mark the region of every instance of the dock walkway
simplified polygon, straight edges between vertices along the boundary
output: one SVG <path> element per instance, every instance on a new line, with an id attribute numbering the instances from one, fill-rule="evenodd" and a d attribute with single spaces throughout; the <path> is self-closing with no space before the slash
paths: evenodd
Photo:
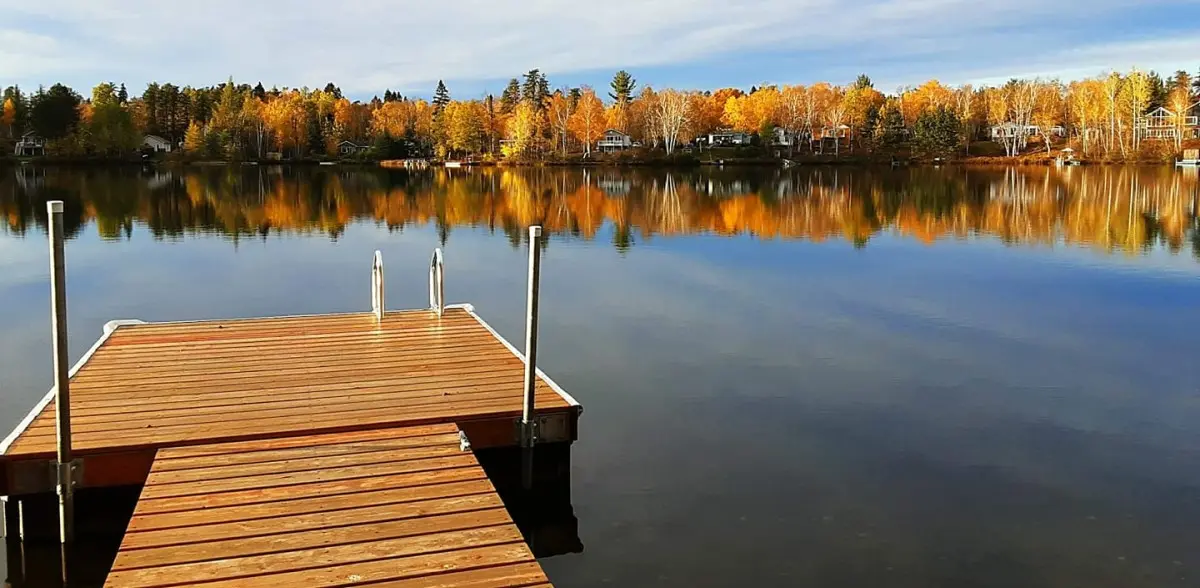
<path id="1" fill-rule="evenodd" d="M 550 585 L 471 450 L 461 448 L 458 428 L 451 424 L 164 449 L 158 453 L 106 584 L 110 588 L 147 588 L 159 586 L 345 586 L 385 582 L 392 586 L 432 587 L 543 586 Z"/>

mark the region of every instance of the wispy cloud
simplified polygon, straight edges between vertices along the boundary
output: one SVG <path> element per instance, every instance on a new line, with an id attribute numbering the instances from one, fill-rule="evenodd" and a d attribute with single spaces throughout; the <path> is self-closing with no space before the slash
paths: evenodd
<path id="1" fill-rule="evenodd" d="M 1138 13 L 1200 15 L 1195 3 L 1176 0 L 1092 0 L 1084 7 L 1040 0 L 981 2 L 974 0 L 869 0 L 852 4 L 831 0 L 611 0 L 581 5 L 570 0 L 466 0 L 442 3 L 366 0 L 347 3 L 213 0 L 184 4 L 151 0 L 63 0 L 35 3 L 24 0 L 0 0 L 0 81 L 30 84 L 64 81 L 84 87 L 102 80 L 126 81 L 135 87 L 153 79 L 205 85 L 228 76 L 294 86 L 316 86 L 333 79 L 351 94 L 368 95 L 387 87 L 426 92 L 438 78 L 457 81 L 466 88 L 538 67 L 553 75 L 581 78 L 618 68 L 645 68 L 647 81 L 672 68 L 688 67 L 687 85 L 713 88 L 724 81 L 705 72 L 705 64 L 718 60 L 749 74 L 784 83 L 866 71 L 889 83 L 911 83 L 927 77 L 987 79 L 1032 72 L 1075 72 L 1138 64 L 1157 68 L 1196 53 L 1200 29 L 1163 31 L 1153 18 L 1140 23 Z M 803 63 L 802 72 L 783 64 Z"/>

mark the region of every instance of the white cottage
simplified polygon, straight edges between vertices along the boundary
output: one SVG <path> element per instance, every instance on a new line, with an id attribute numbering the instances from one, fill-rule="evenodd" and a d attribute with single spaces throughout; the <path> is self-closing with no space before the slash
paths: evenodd
<path id="1" fill-rule="evenodd" d="M 45 140 L 32 131 L 23 134 L 19 140 L 15 143 L 13 155 L 20 157 L 24 157 L 45 156 Z"/>
<path id="2" fill-rule="evenodd" d="M 143 137 L 142 148 L 145 150 L 157 153 L 168 153 L 172 151 L 172 147 L 170 142 L 164 138 L 156 135 L 147 135 Z"/>
<path id="3" fill-rule="evenodd" d="M 632 140 L 630 136 L 617 130 L 610 129 L 605 131 L 603 137 L 597 141 L 597 149 L 602 152 L 608 152 L 624 150 L 632 147 Z"/>
<path id="4" fill-rule="evenodd" d="M 338 144 L 337 148 L 340 155 L 351 155 L 364 152 L 368 150 L 370 146 L 361 145 L 348 140 L 344 140 Z"/>

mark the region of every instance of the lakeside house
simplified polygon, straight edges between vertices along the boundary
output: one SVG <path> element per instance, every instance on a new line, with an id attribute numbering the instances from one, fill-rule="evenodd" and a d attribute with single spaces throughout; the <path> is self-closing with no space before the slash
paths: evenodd
<path id="1" fill-rule="evenodd" d="M 1176 134 L 1182 131 L 1182 139 L 1200 138 L 1200 101 L 1190 105 L 1186 111 L 1178 115 L 1174 112 L 1164 107 L 1159 107 L 1150 111 L 1139 121 L 1138 136 L 1144 139 L 1152 139 L 1175 140 Z"/>
<path id="2" fill-rule="evenodd" d="M 1022 137 L 1027 138 L 1048 134 L 1052 137 L 1062 138 L 1066 136 L 1066 129 L 1060 125 L 1056 125 L 1048 129 L 1047 133 L 1043 133 L 1043 129 L 1036 125 L 1020 125 L 1010 122 L 992 126 L 989 130 L 989 135 L 991 139 L 996 140 L 1018 138 Z"/>
<path id="3" fill-rule="evenodd" d="M 596 143 L 597 150 L 601 152 L 610 152 L 619 151 L 631 148 L 633 144 L 631 136 L 614 129 L 605 130 L 604 136 Z"/>
<path id="4" fill-rule="evenodd" d="M 164 138 L 156 135 L 145 135 L 143 139 L 142 146 L 143 150 L 151 151 L 155 153 L 170 153 L 172 150 L 172 146 L 170 142 Z"/>
<path id="5" fill-rule="evenodd" d="M 748 133 L 726 129 L 722 129 L 711 133 L 707 137 L 707 143 L 709 147 L 732 146 L 737 146 L 750 145 L 752 141 L 752 135 Z"/>
<path id="6" fill-rule="evenodd" d="M 801 130 L 794 132 L 782 127 L 775 127 L 774 132 L 773 145 L 778 146 L 790 147 L 794 145 L 799 145 L 805 142 L 811 141 L 811 133 L 805 130 Z"/>
<path id="7" fill-rule="evenodd" d="M 15 143 L 13 155 L 20 157 L 32 157 L 45 155 L 45 139 L 36 134 L 34 131 L 28 131 L 22 135 L 20 139 Z"/>
<path id="8" fill-rule="evenodd" d="M 344 140 L 337 144 L 338 153 L 343 156 L 363 153 L 369 150 L 370 146 L 358 144 L 352 141 Z"/>

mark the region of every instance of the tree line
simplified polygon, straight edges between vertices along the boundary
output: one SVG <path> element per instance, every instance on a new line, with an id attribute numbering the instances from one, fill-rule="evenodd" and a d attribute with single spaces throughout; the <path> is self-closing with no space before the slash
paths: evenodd
<path id="1" fill-rule="evenodd" d="M 149 83 L 140 96 L 130 96 L 124 84 L 100 83 L 87 99 L 61 83 L 29 93 L 14 85 L 5 89 L 0 104 L 0 136 L 14 141 L 27 129 L 48 140 L 48 152 L 64 156 L 116 156 L 137 151 L 144 135 L 157 135 L 196 158 L 263 159 L 273 152 L 289 158 L 330 157 L 368 150 L 373 159 L 413 157 L 539 159 L 576 155 L 591 156 L 597 142 L 609 128 L 626 134 L 643 148 L 671 155 L 697 138 L 725 129 L 745 133 L 764 145 L 782 143 L 790 153 L 809 152 L 833 155 L 910 152 L 932 156 L 970 155 L 973 142 L 993 138 L 1010 157 L 1025 152 L 1032 137 L 1062 136 L 1086 155 L 1114 160 L 1139 158 L 1147 149 L 1181 151 L 1189 129 L 1186 114 L 1200 97 L 1200 80 L 1181 70 L 1166 80 L 1156 73 L 1136 70 L 1065 83 L 1055 79 L 1015 79 L 997 87 L 947 86 L 936 80 L 884 94 L 864 74 L 850 84 L 772 85 L 704 91 L 641 87 L 629 72 L 618 71 L 604 95 L 587 86 L 553 88 L 545 74 L 536 69 L 510 81 L 498 98 L 490 94 L 471 99 L 454 99 L 444 82 L 439 82 L 431 100 L 406 97 L 389 89 L 368 101 L 350 101 L 333 82 L 320 89 L 253 86 L 228 81 L 208 88 Z M 1153 141 L 1143 132 L 1149 111 L 1161 106 L 1175 114 L 1169 122 L 1178 129 L 1170 141 Z M 992 134 L 989 129 L 1008 126 L 1015 132 Z M 1051 141 L 1041 141 L 1049 153 Z"/>

